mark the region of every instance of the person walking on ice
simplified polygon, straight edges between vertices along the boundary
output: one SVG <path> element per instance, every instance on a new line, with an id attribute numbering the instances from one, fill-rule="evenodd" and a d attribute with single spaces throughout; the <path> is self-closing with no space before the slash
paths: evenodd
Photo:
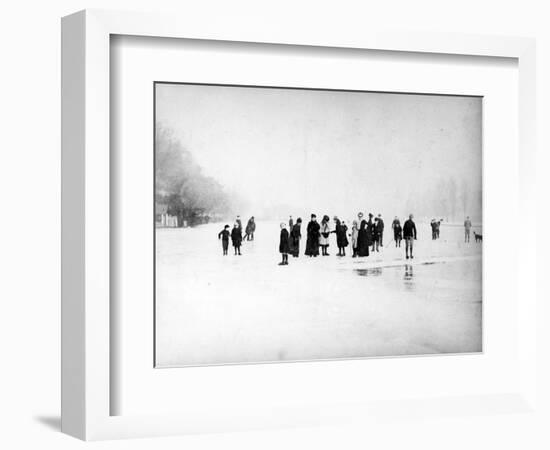
<path id="1" fill-rule="evenodd" d="M 380 213 L 378 215 L 377 229 L 378 235 L 378 242 L 381 247 L 383 247 L 383 242 L 384 222 Z"/>
<path id="2" fill-rule="evenodd" d="M 400 246 L 402 238 L 402 228 L 399 220 L 397 216 L 396 215 L 392 223 L 392 227 L 394 235 L 395 244 L 396 248 Z"/>
<path id="3" fill-rule="evenodd" d="M 224 229 L 218 233 L 218 239 L 222 239 L 222 244 L 223 254 L 225 257 L 228 253 L 229 237 L 230 236 L 229 225 L 225 225 Z"/>
<path id="4" fill-rule="evenodd" d="M 409 214 L 409 219 L 405 221 L 403 228 L 403 236 L 405 240 L 406 246 L 406 259 L 409 259 L 409 252 L 410 254 L 410 258 L 413 259 L 413 243 L 417 238 L 417 232 L 415 224 L 413 220 L 413 214 Z"/>
<path id="5" fill-rule="evenodd" d="M 464 242 L 470 242 L 470 233 L 472 226 L 469 216 L 467 216 L 465 221 L 464 222 L 465 239 Z"/>
<path id="6" fill-rule="evenodd" d="M 249 219 L 249 220 L 245 229 L 245 235 L 243 239 L 244 240 L 254 240 L 254 234 L 256 227 L 255 220 L 253 216 Z"/>
<path id="7" fill-rule="evenodd" d="M 280 234 L 279 252 L 282 254 L 282 261 L 278 265 L 288 265 L 288 253 L 290 253 L 289 237 L 289 233 L 284 222 L 280 224 L 281 231 Z"/>
<path id="8" fill-rule="evenodd" d="M 331 232 L 336 234 L 337 243 L 338 249 L 338 256 L 346 256 L 345 252 L 345 248 L 347 247 L 349 243 L 347 237 L 347 231 L 348 229 L 344 222 L 340 221 L 335 215 L 334 220 L 336 224 L 335 226 L 335 230 Z"/>
<path id="9" fill-rule="evenodd" d="M 239 224 L 236 222 L 233 229 L 231 233 L 232 244 L 234 248 L 235 253 L 233 254 L 237 255 L 241 255 L 240 246 L 241 248 L 242 238 L 242 227 L 239 227 Z"/>

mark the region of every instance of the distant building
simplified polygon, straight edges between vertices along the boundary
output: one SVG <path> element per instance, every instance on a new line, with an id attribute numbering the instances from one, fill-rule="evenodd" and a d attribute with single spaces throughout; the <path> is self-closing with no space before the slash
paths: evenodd
<path id="1" fill-rule="evenodd" d="M 155 209 L 155 226 L 160 228 L 161 227 L 178 227 L 177 216 L 173 216 L 168 213 L 168 206 L 165 204 L 156 204 Z"/>

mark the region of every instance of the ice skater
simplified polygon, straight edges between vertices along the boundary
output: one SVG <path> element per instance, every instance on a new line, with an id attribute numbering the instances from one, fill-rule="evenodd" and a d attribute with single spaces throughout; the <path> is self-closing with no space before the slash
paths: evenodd
<path id="1" fill-rule="evenodd" d="M 369 220 L 368 218 L 366 229 L 366 233 L 368 245 L 369 247 L 372 246 L 372 251 L 376 250 L 375 249 L 374 239 L 376 230 L 375 229 L 375 224 L 373 221 L 373 217 L 374 217 L 372 213 L 368 213 Z"/>
<path id="2" fill-rule="evenodd" d="M 218 236 L 219 237 L 217 238 L 222 240 L 222 244 L 223 254 L 225 257 L 228 253 L 229 237 L 230 236 L 229 225 L 225 225 L 223 230 L 219 232 Z"/>
<path id="3" fill-rule="evenodd" d="M 464 226 L 465 238 L 464 242 L 470 242 L 470 234 L 472 226 L 469 216 L 467 216 L 465 221 L 464 222 Z"/>
<path id="4" fill-rule="evenodd" d="M 381 214 L 378 214 L 378 220 L 377 227 L 379 244 L 382 248 L 383 246 L 383 237 L 384 227 L 385 225 L 383 220 Z"/>
<path id="5" fill-rule="evenodd" d="M 402 238 L 402 228 L 399 220 L 397 216 L 396 215 L 392 223 L 392 227 L 394 235 L 394 239 L 396 248 L 400 246 Z"/>
<path id="6" fill-rule="evenodd" d="M 408 220 L 406 220 L 403 226 L 403 236 L 405 240 L 406 246 L 406 259 L 409 259 L 409 252 L 410 254 L 410 258 L 413 259 L 413 243 L 417 238 L 417 232 L 415 224 L 413 220 L 413 214 L 410 214 Z"/>
<path id="7" fill-rule="evenodd" d="M 287 229 L 287 226 L 283 221 L 280 225 L 281 230 L 280 234 L 280 238 L 279 251 L 282 255 L 282 260 L 278 265 L 288 265 L 288 255 L 290 252 L 289 237 L 289 233 Z"/>
<path id="8" fill-rule="evenodd" d="M 432 240 L 436 240 L 437 238 L 436 222 L 435 219 L 432 219 L 430 223 L 431 228 L 432 232 Z"/>
<path id="9" fill-rule="evenodd" d="M 370 246 L 369 237 L 368 223 L 363 217 L 363 213 L 358 213 L 358 220 L 359 224 L 357 240 L 357 256 L 362 257 L 369 256 L 369 244 Z"/>
<path id="10" fill-rule="evenodd" d="M 294 225 L 290 229 L 290 242 L 289 240 L 290 248 L 290 253 L 294 257 L 299 257 L 299 251 L 301 236 L 301 227 L 302 219 L 299 217 Z"/>
<path id="11" fill-rule="evenodd" d="M 236 222 L 232 231 L 231 232 L 231 236 L 232 244 L 234 248 L 235 255 L 241 255 L 241 250 L 240 250 L 242 242 L 242 227 L 239 227 L 239 226 L 238 222 Z"/>
<path id="12" fill-rule="evenodd" d="M 254 235 L 256 227 L 255 220 L 253 216 L 249 219 L 249 220 L 245 229 L 245 234 L 243 238 L 243 240 L 248 240 L 246 241 L 254 240 Z"/>
<path id="13" fill-rule="evenodd" d="M 336 235 L 338 250 L 338 256 L 346 256 L 345 249 L 349 244 L 347 237 L 347 231 L 348 229 L 344 222 L 340 221 L 335 215 L 334 220 L 336 224 L 333 233 L 337 234 Z"/>
<path id="14" fill-rule="evenodd" d="M 329 223 L 330 217 L 324 214 L 320 227 L 320 233 L 319 244 L 321 248 L 322 252 L 322 256 L 329 256 L 328 251 L 330 231 Z"/>
<path id="15" fill-rule="evenodd" d="M 312 257 L 317 257 L 319 254 L 319 248 L 320 226 L 318 222 L 317 223 L 316 215 L 312 213 L 311 219 L 307 227 L 307 235 L 305 255 Z"/>

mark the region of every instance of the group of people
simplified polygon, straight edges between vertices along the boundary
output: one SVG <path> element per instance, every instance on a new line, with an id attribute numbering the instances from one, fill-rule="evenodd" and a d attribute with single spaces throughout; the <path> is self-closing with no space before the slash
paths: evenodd
<path id="1" fill-rule="evenodd" d="M 328 256 L 329 238 L 331 233 L 336 234 L 336 242 L 338 249 L 338 256 L 346 256 L 346 248 L 350 243 L 347 237 L 351 238 L 352 257 L 364 257 L 369 256 L 370 252 L 379 252 L 383 246 L 384 222 L 380 214 L 376 218 L 371 212 L 366 219 L 361 211 L 352 223 L 351 231 L 348 235 L 348 228 L 345 222 L 341 220 L 336 216 L 333 218 L 335 226 L 332 231 L 329 224 L 330 220 L 329 216 L 324 215 L 319 223 L 316 215 L 312 214 L 306 229 L 306 242 L 305 255 L 311 257 Z M 294 223 L 291 215 L 287 228 L 287 223 L 281 223 L 279 250 L 282 256 L 281 265 L 288 265 L 288 254 L 298 258 L 301 235 L 301 217 Z M 402 227 L 398 218 L 396 216 L 392 224 L 396 246 L 401 246 L 401 241 L 404 237 L 406 243 L 406 259 L 413 258 L 413 242 L 416 238 L 416 228 L 412 213 Z"/>
<path id="2" fill-rule="evenodd" d="M 328 256 L 329 238 L 333 232 L 336 236 L 336 244 L 338 248 L 338 256 L 346 256 L 346 248 L 351 244 L 352 258 L 369 256 L 371 252 L 379 252 L 383 246 L 384 224 L 381 214 L 376 217 L 370 212 L 366 219 L 361 211 L 357 216 L 357 220 L 353 220 L 350 233 L 345 222 L 334 215 L 334 230 L 330 226 L 330 218 L 325 214 L 318 223 L 316 214 L 312 214 L 306 229 L 306 238 L 305 255 L 311 257 Z M 235 255 L 241 255 L 241 246 L 244 241 L 254 240 L 254 234 L 256 230 L 256 225 L 253 215 L 248 221 L 243 233 L 242 220 L 237 216 L 232 230 L 227 224 L 217 237 L 222 240 L 223 255 L 228 255 L 229 239 L 231 239 Z M 298 218 L 295 222 L 291 215 L 287 223 L 281 223 L 279 250 L 282 256 L 281 265 L 288 265 L 288 256 L 298 257 L 300 253 L 301 229 L 302 219 Z M 395 217 L 392 223 L 393 236 L 396 247 L 401 247 L 401 242 L 405 239 L 405 253 L 406 259 L 413 259 L 413 243 L 417 238 L 417 230 L 411 213 L 402 226 L 399 217 Z M 432 219 L 431 224 L 433 241 L 440 237 L 440 225 L 443 220 Z M 465 234 L 465 242 L 469 242 L 472 225 L 468 216 L 464 222 Z"/>
<path id="3" fill-rule="evenodd" d="M 228 254 L 229 241 L 230 237 L 234 248 L 234 255 L 241 255 L 241 246 L 243 241 L 253 241 L 256 228 L 255 220 L 253 216 L 249 219 L 245 229 L 245 233 L 243 238 L 243 228 L 240 216 L 237 216 L 232 230 L 230 231 L 230 227 L 227 223 L 218 234 L 218 239 L 222 241 L 222 248 L 224 256 Z"/>

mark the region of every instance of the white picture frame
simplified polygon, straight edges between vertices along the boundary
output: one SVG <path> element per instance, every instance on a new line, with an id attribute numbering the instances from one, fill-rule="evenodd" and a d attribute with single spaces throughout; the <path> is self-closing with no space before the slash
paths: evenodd
<path id="1" fill-rule="evenodd" d="M 350 420 L 367 420 L 390 414 L 396 400 L 351 403 L 343 399 L 326 408 L 310 403 L 296 409 L 266 405 L 264 410 L 233 414 L 231 405 L 224 405 L 224 411 L 174 414 L 111 415 L 111 393 L 115 389 L 110 378 L 112 324 L 110 320 L 110 178 L 110 43 L 110 35 L 178 38 L 249 43 L 281 44 L 340 49 L 362 49 L 386 51 L 513 58 L 518 60 L 519 86 L 519 162 L 518 212 L 527 221 L 535 223 L 534 187 L 535 157 L 535 46 L 533 39 L 429 33 L 425 34 L 354 30 L 336 34 L 326 30 L 317 34 L 305 28 L 284 30 L 262 23 L 243 23 L 238 27 L 223 22 L 201 23 L 192 18 L 152 14 L 88 10 L 62 18 L 62 383 L 62 431 L 85 440 L 166 435 L 227 430 L 242 430 Z M 420 404 L 444 413 L 473 414 L 498 412 L 503 406 L 519 412 L 536 408 L 536 243 L 534 238 L 517 247 L 517 296 L 521 291 L 521 300 L 518 304 L 518 378 L 515 390 L 490 395 L 478 394 L 460 398 L 400 399 L 400 415 L 413 414 Z M 252 365 L 239 370 L 255 370 Z"/>

